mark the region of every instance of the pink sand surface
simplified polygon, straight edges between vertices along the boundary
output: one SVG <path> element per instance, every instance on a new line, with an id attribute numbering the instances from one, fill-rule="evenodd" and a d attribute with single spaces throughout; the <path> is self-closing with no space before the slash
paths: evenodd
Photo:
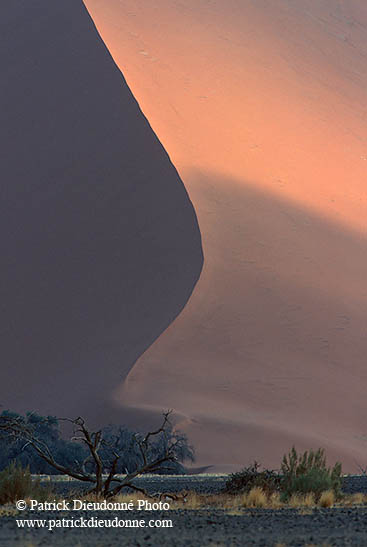
<path id="1" fill-rule="evenodd" d="M 133 416 L 153 416 L 163 408 L 173 407 L 197 449 L 198 463 L 229 469 L 256 459 L 272 467 L 293 443 L 302 448 L 325 446 L 331 460 L 342 459 L 347 470 L 366 463 L 367 416 L 366 321 L 367 297 L 366 209 L 367 141 L 366 121 L 367 75 L 367 7 L 363 0 L 226 0 L 85 0 L 95 24 L 140 105 L 182 177 L 197 212 L 204 245 L 205 263 L 202 276 L 187 307 L 138 361 L 113 398 Z"/>

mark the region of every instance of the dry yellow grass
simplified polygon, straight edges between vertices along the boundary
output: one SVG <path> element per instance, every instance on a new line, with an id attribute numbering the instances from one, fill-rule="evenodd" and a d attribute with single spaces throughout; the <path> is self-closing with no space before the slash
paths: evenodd
<path id="1" fill-rule="evenodd" d="M 299 515 L 312 515 L 313 513 L 313 509 L 311 508 L 305 507 L 301 507 L 298 512 Z"/>
<path id="2" fill-rule="evenodd" d="M 319 502 L 320 507 L 327 508 L 332 507 L 335 503 L 335 496 L 334 491 L 330 490 L 322 493 L 320 497 Z"/>
<path id="3" fill-rule="evenodd" d="M 219 500 L 218 500 L 217 508 L 222 508 L 228 510 L 232 509 L 234 510 L 243 507 L 246 496 L 242 495 L 238 495 L 240 496 L 229 496 L 223 499 L 223 503 Z"/>
<path id="4" fill-rule="evenodd" d="M 253 487 L 244 499 L 244 505 L 247 507 L 252 507 L 263 508 L 267 506 L 268 504 L 268 500 L 266 494 L 262 489 L 258 487 Z"/>
<path id="5" fill-rule="evenodd" d="M 291 507 L 296 508 L 302 506 L 303 496 L 299 494 L 292 494 L 291 498 L 289 500 L 288 505 Z"/>
<path id="6" fill-rule="evenodd" d="M 261 508 L 278 509 L 290 507 L 300 510 L 300 514 L 312 514 L 310 510 L 317 506 L 325 508 L 330 508 L 336 505 L 341 506 L 346 506 L 367 504 L 367 495 L 360 493 L 349 495 L 345 495 L 342 499 L 337 501 L 333 492 L 329 491 L 323 492 L 318 502 L 316 502 L 314 494 L 310 493 L 304 495 L 300 494 L 293 494 L 290 499 L 286 502 L 281 501 L 281 496 L 278 492 L 268 495 L 260 488 L 256 487 L 246 494 L 232 495 L 222 493 L 218 494 L 199 494 L 195 492 L 167 493 L 157 498 L 146 497 L 139 493 L 121 494 L 108 501 L 120 502 L 120 503 L 133 501 L 135 506 L 137 500 L 147 499 L 149 502 L 158 501 L 168 502 L 171 509 L 185 509 L 192 510 L 208 508 L 215 508 L 230 511 L 234 514 L 246 508 Z M 82 496 L 87 501 L 97 501 L 94 495 Z"/>
<path id="7" fill-rule="evenodd" d="M 209 495 L 200 495 L 194 492 L 189 492 L 182 496 L 177 496 L 176 499 L 168 500 L 172 509 L 182 508 L 185 509 L 195 509 L 208 507 L 222 509 L 234 512 L 245 506 L 246 495 L 231 496 L 227 494 Z"/>
<path id="8" fill-rule="evenodd" d="M 315 496 L 313 493 L 309 493 L 305 495 L 304 500 L 304 506 L 307 507 L 314 507 L 316 504 Z"/>
<path id="9" fill-rule="evenodd" d="M 238 509 L 234 509 L 232 510 L 228 510 L 227 513 L 229 516 L 240 516 L 244 514 L 244 513 L 243 509 L 242 511 Z"/>
<path id="10" fill-rule="evenodd" d="M 133 502 L 135 507 L 135 504 L 136 506 L 138 500 L 147 500 L 152 501 L 152 499 L 147 497 L 142 494 L 135 492 L 137 493 L 132 493 L 128 494 L 128 493 L 123 494 L 119 494 L 119 495 L 113 498 L 113 501 L 120 503 L 126 503 Z"/>
<path id="11" fill-rule="evenodd" d="M 225 494 L 198 495 L 194 492 L 190 492 L 182 496 L 177 496 L 177 500 L 168 500 L 172 509 L 181 508 L 188 509 L 211 508 L 216 508 L 234 512 L 247 508 L 259 508 L 280 509 L 290 507 L 301 510 L 301 514 L 312 514 L 312 509 L 318 506 L 326 508 L 336 506 L 345 506 L 367 504 L 367 495 L 359 494 L 344 496 L 341 500 L 337 501 L 332 491 L 327 491 L 322 494 L 319 501 L 317 503 L 313 493 L 293 495 L 288 502 L 282 502 L 280 494 L 276 492 L 269 496 L 260 488 L 256 487 L 246 494 L 241 494 L 236 496 Z"/>
<path id="12" fill-rule="evenodd" d="M 203 497 L 194 492 L 189 492 L 185 498 L 184 501 L 184 508 L 187 509 L 197 509 L 202 507 L 206 505 L 205 501 L 206 501 Z"/>
<path id="13" fill-rule="evenodd" d="M 290 507 L 313 507 L 316 505 L 314 493 L 309 493 L 305 495 L 299 494 L 293 494 L 290 499 L 288 503 Z"/>
<path id="14" fill-rule="evenodd" d="M 145 495 L 143 493 L 136 492 L 132 493 L 121 493 L 107 500 L 108 502 L 117 503 L 128 503 L 133 502 L 135 507 L 138 500 L 146 500 L 150 502 L 156 502 L 159 500 L 155 497 L 153 498 Z M 92 493 L 80 496 L 82 497 L 78 496 L 78 499 L 82 499 L 83 501 L 92 502 L 102 502 L 104 498 L 103 497 L 99 497 Z"/>
<path id="15" fill-rule="evenodd" d="M 0 507 L 0 517 L 13 516 L 17 515 L 18 511 L 16 509 L 13 505 L 4 505 Z"/>
<path id="16" fill-rule="evenodd" d="M 323 493 L 318 503 L 316 503 L 315 496 L 311 493 L 304 495 L 294 494 L 288 502 L 281 501 L 281 496 L 278 492 L 268 495 L 260 488 L 256 487 L 249 492 L 237 495 L 232 495 L 223 493 L 215 494 L 199 494 L 195 492 L 165 493 L 158 498 L 147 497 L 138 492 L 130 493 L 122 493 L 107 501 L 125 503 L 133 502 L 135 507 L 138 500 L 145 499 L 150 502 L 155 502 L 160 501 L 169 503 L 171 509 L 184 509 L 193 510 L 209 508 L 221 509 L 229 512 L 232 514 L 243 514 L 243 510 L 247 508 L 259 508 L 280 509 L 290 507 L 300 510 L 300 514 L 311 514 L 306 511 L 318 506 L 327 508 L 335 506 L 346 506 L 367 504 L 367 495 L 360 493 L 349 495 L 345 495 L 342 499 L 337 501 L 333 492 L 329 491 Z M 94 494 L 81 496 L 84 501 L 103 501 L 97 498 Z M 1 506 L 0 511 L 9 511 L 9 507 Z M 50 500 L 59 498 L 54 492 Z"/>
<path id="17" fill-rule="evenodd" d="M 367 498 L 364 494 L 360 493 L 355 493 L 357 494 L 353 494 L 350 499 L 350 503 L 354 505 L 361 505 L 367 502 Z"/>
<path id="18" fill-rule="evenodd" d="M 282 503 L 280 497 L 280 493 L 276 492 L 272 494 L 271 495 L 269 499 L 269 504 L 270 508 L 274 509 L 278 509 L 284 506 L 284 505 L 283 501 Z"/>

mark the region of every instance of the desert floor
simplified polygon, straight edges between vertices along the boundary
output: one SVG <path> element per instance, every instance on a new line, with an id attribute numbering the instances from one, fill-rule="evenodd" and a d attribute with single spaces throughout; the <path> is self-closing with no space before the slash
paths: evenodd
<path id="1" fill-rule="evenodd" d="M 99 519 L 114 518 L 144 519 L 146 523 L 151 519 L 172 519 L 172 528 L 109 528 L 77 529 L 63 528 L 51 532 L 45 529 L 18 530 L 14 519 L 51 519 L 70 518 L 69 514 L 58 512 L 29 512 L 7 514 L 4 508 L 0 514 L 0 546 L 25 546 L 31 547 L 41 545 L 70 546 L 115 546 L 120 545 L 143 546 L 180 545 L 191 546 L 238 546 L 243 545 L 295 547 L 314 546 L 366 546 L 366 538 L 367 506 L 353 506 L 328 509 L 313 508 L 287 509 L 274 510 L 267 509 L 219 510 L 200 509 L 160 511 L 132 511 L 128 514 L 120 512 L 94 512 L 82 511 L 71 516 L 76 518 L 82 516 L 87 519 L 93 516 Z M 151 492 L 188 489 L 214 493 L 220 491 L 224 484 L 225 476 L 206 476 L 193 477 L 141 478 L 138 483 Z M 357 490 L 367 492 L 367 477 L 349 477 L 342 488 L 348 493 Z M 61 480 L 58 487 L 70 491 L 72 484 Z"/>
<path id="2" fill-rule="evenodd" d="M 231 514 L 223 511 L 189 510 L 180 510 L 170 511 L 168 516 L 173 522 L 173 527 L 169 529 L 134 528 L 126 529 L 91 529 L 86 531 L 82 529 L 61 529 L 51 532 L 45 530 L 15 531 L 14 517 L 4 515 L 0 520 L 0 546 L 36 546 L 40 545 L 71 546 L 115 546 L 119 545 L 144 546 L 206 546 L 213 545 L 238 546 L 242 545 L 299 547 L 320 545 L 329 546 L 366 546 L 366 531 L 367 507 L 350 509 L 317 509 L 304 514 L 296 509 L 279 510 L 263 509 L 248 509 L 239 514 Z M 60 515 L 53 513 L 36 513 L 32 518 L 60 518 Z M 128 515 L 133 519 L 148 518 L 139 511 Z M 167 518 L 167 513 L 155 513 L 154 518 Z M 105 519 L 105 514 L 99 512 L 96 517 Z M 119 515 L 117 513 L 109 514 L 109 519 Z"/>

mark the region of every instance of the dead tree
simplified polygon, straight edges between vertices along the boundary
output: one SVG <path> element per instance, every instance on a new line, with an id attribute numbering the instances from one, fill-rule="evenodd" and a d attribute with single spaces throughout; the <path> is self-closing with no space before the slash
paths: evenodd
<path id="1" fill-rule="evenodd" d="M 72 423 L 74 430 L 72 440 L 83 443 L 87 447 L 88 455 L 83 463 L 75 462 L 75 467 L 66 467 L 57 461 L 46 443 L 38 437 L 34 429 L 27 419 L 17 416 L 0 415 L 0 432 L 15 441 L 20 440 L 25 442 L 23 448 L 30 446 L 36 451 L 39 456 L 60 473 L 84 482 L 90 483 L 91 487 L 88 493 L 94 493 L 97 497 L 110 498 L 117 495 L 123 488 L 130 488 L 147 495 L 146 491 L 136 486 L 133 482 L 136 477 L 145 473 L 157 471 L 164 462 L 175 462 L 179 440 L 175 439 L 166 443 L 164 452 L 157 457 L 151 457 L 150 452 L 151 442 L 160 435 L 166 436 L 170 425 L 169 418 L 172 411 L 168 411 L 163 414 L 163 420 L 159 428 L 149 432 L 144 436 L 138 434 L 134 437 L 137 449 L 140 453 L 142 462 L 133 472 L 128 473 L 125 477 L 117 476 L 116 468 L 121 454 L 115 450 L 114 446 L 103 438 L 102 430 L 91 432 L 87 426 L 84 419 L 80 417 L 74 419 L 64 418 L 60 419 Z M 109 457 L 104 456 L 107 452 Z"/>

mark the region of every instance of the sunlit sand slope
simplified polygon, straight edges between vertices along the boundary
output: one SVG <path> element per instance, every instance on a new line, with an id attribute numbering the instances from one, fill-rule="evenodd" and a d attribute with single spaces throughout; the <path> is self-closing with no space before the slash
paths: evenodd
<path id="1" fill-rule="evenodd" d="M 0 91 L 1 189 L 0 213 L 1 359 L 0 403 L 5 407 L 60 415 L 98 417 L 101 423 L 112 418 L 108 408 L 111 391 L 127 373 L 136 359 L 169 324 L 184 306 L 200 273 L 202 262 L 201 240 L 194 210 L 176 170 L 141 112 L 126 83 L 98 34 L 82 0 L 5 0 L 0 5 L 1 79 Z"/>
<path id="2" fill-rule="evenodd" d="M 367 380 L 366 359 L 367 260 L 366 229 L 367 207 L 366 181 L 367 173 L 367 8 L 363 0 L 226 0 L 157 0 L 153 3 L 140 0 L 84 0 L 98 29 L 139 103 L 179 171 L 197 211 L 204 244 L 205 262 L 203 274 L 186 309 L 136 364 L 115 396 L 117 403 L 129 406 L 131 421 L 146 420 L 164 407 L 174 407 L 197 448 L 199 463 L 238 466 L 255 458 L 269 465 L 278 465 L 280 455 L 295 442 L 300 447 L 325 446 L 332 458 L 341 458 L 349 470 L 356 470 L 355 462 L 365 462 L 366 449 Z"/>

